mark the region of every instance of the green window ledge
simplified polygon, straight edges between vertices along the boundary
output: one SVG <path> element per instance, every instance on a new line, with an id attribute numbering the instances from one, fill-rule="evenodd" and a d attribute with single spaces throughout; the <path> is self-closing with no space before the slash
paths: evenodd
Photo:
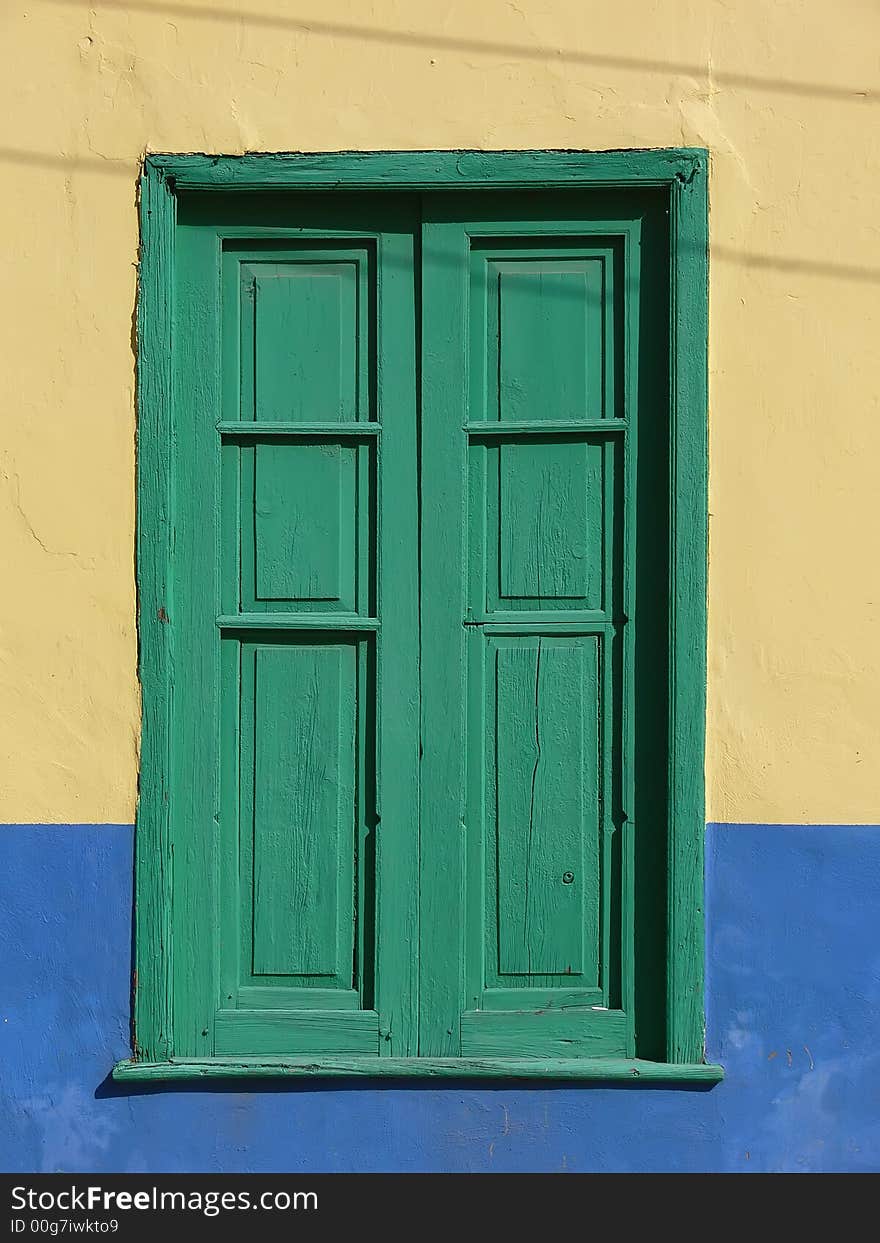
<path id="1" fill-rule="evenodd" d="M 397 1058 L 355 1057 L 294 1059 L 279 1058 L 176 1060 L 160 1062 L 120 1061 L 113 1069 L 113 1079 L 119 1081 L 165 1081 L 209 1078 L 268 1077 L 334 1077 L 479 1078 L 690 1083 L 712 1084 L 720 1081 L 725 1073 L 720 1065 L 696 1063 L 667 1063 L 642 1060 L 580 1058 L 555 1060 L 448 1058 Z"/>

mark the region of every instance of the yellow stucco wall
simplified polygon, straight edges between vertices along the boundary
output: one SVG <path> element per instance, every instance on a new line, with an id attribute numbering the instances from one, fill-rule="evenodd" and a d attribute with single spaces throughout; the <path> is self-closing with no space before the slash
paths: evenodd
<path id="1" fill-rule="evenodd" d="M 135 179 L 144 150 L 614 147 L 698 144 L 712 152 L 710 612 L 707 786 L 710 819 L 766 822 L 880 822 L 880 556 L 880 419 L 877 358 L 880 335 L 880 11 L 875 0 L 739 0 L 645 0 L 624 6 L 591 0 L 321 0 L 146 0 L 88 5 L 75 0 L 5 0 L 0 17 L 5 69 L 0 78 L 0 235 L 3 239 L 0 476 L 0 821 L 131 821 L 135 807 L 139 716 L 133 567 L 134 445 L 132 324 L 137 250 Z"/>

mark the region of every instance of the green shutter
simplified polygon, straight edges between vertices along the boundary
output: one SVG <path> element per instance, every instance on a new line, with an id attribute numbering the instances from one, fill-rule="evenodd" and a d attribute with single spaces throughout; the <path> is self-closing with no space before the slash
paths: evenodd
<path id="1" fill-rule="evenodd" d="M 183 1064 L 364 1070 L 371 1058 L 398 1074 L 415 1059 L 443 1074 L 455 1058 L 471 1073 L 498 1073 L 506 1059 L 523 1073 L 603 1059 L 617 1068 L 667 1057 L 671 1006 L 666 875 L 670 848 L 670 517 L 669 190 L 645 188 L 400 194 L 178 192 L 176 199 L 172 360 L 168 587 L 157 616 L 169 633 L 169 826 L 167 998 L 151 1002 L 170 1019 L 154 1042 Z"/>
<path id="2" fill-rule="evenodd" d="M 229 221 L 222 202 L 193 199 L 180 205 L 178 254 L 179 426 L 178 538 L 174 622 L 179 634 L 175 705 L 182 725 L 175 756 L 189 795 L 175 826 L 185 848 L 174 862 L 180 943 L 192 948 L 176 961 L 175 1044 L 180 1055 L 414 1055 L 417 967 L 404 938 L 416 920 L 418 732 L 418 598 L 413 250 L 414 218 L 409 200 L 242 202 Z"/>
<path id="3" fill-rule="evenodd" d="M 663 333 L 663 311 L 642 268 L 663 263 L 662 250 L 643 255 L 640 205 L 598 195 L 511 197 L 433 196 L 426 208 L 423 236 L 424 374 L 424 452 L 432 471 L 423 473 L 423 558 L 431 557 L 432 573 L 422 580 L 424 757 L 422 779 L 422 1050 L 437 1056 L 520 1057 L 632 1056 L 635 1051 L 635 767 L 640 736 L 662 727 L 661 702 L 646 680 L 637 739 L 632 705 L 636 636 L 663 627 L 663 592 L 636 603 L 637 533 L 635 471 L 640 418 L 659 401 L 637 364 L 641 323 Z M 640 467 L 644 510 L 661 497 L 664 463 L 657 456 Z M 662 842 L 663 819 L 655 815 L 641 830 Z M 645 790 L 658 778 L 645 765 Z"/>

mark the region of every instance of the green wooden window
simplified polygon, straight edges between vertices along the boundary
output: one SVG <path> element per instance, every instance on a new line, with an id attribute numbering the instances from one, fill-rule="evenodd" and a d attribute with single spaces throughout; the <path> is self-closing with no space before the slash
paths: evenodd
<path id="1" fill-rule="evenodd" d="M 116 1075 L 383 1074 L 718 1078 L 703 1056 L 702 890 L 705 547 L 706 155 L 700 151 L 590 155 L 543 153 L 149 158 L 142 183 L 143 248 L 139 305 L 139 578 L 144 737 L 137 847 L 136 1051 Z"/>

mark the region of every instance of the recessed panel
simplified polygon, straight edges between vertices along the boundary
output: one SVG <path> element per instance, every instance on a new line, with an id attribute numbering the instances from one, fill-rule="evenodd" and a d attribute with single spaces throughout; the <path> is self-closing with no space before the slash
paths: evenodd
<path id="1" fill-rule="evenodd" d="M 594 986 L 598 984 L 599 800 L 599 715 L 598 638 L 573 636 L 564 638 L 512 638 L 489 643 L 490 692 L 494 705 L 489 773 L 490 842 L 487 893 L 494 894 L 494 910 L 487 911 L 488 950 L 495 961 L 500 984 L 531 986 L 534 982 Z"/>
<path id="2" fill-rule="evenodd" d="M 616 446 L 598 438 L 584 439 L 528 435 L 496 443 L 470 444 L 469 600 L 472 610 L 502 615 L 508 611 L 607 610 L 611 607 L 610 560 L 615 544 L 615 493 L 621 484 L 615 468 Z"/>
<path id="3" fill-rule="evenodd" d="M 501 265 L 497 266 L 498 298 L 497 354 L 499 418 L 505 420 L 580 419 L 588 416 L 599 417 L 601 405 L 601 311 L 601 261 L 547 261 Z"/>
<path id="4" fill-rule="evenodd" d="M 586 600 L 586 607 L 601 607 L 602 557 L 602 446 L 579 443 L 526 441 L 504 444 L 499 448 L 500 597 L 505 600 Z"/>
<path id="5" fill-rule="evenodd" d="M 245 651 L 244 660 L 253 662 L 251 671 L 243 667 L 243 719 L 253 732 L 244 738 L 246 753 L 252 748 L 253 857 L 252 862 L 252 971 L 255 976 L 335 977 L 343 988 L 352 987 L 354 854 L 355 850 L 355 757 L 357 741 L 357 662 L 355 645 L 273 644 Z"/>
<path id="6" fill-rule="evenodd" d="M 287 443 L 257 444 L 254 463 L 254 535 L 255 599 L 265 601 L 300 601 L 342 603 L 353 610 L 355 590 L 356 500 L 356 446 L 333 443 Z"/>
<path id="7" fill-rule="evenodd" d="M 254 289 L 255 361 L 255 417 L 261 421 L 342 421 L 356 418 L 357 267 L 354 263 L 331 264 L 290 263 L 286 268 L 256 277 Z"/>
<path id="8" fill-rule="evenodd" d="M 223 446 L 223 500 L 226 530 L 238 533 L 238 557 L 231 541 L 225 550 L 224 607 L 227 611 L 325 613 L 369 611 L 373 597 L 374 532 L 373 481 L 375 445 L 353 438 L 279 436 Z"/>

